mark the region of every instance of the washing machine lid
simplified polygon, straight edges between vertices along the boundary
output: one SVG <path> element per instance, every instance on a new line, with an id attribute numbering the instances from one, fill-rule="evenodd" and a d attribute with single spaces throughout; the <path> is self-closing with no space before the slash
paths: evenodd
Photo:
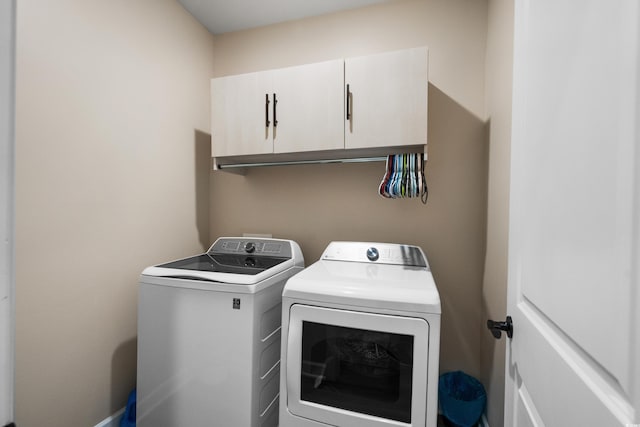
<path id="1" fill-rule="evenodd" d="M 320 304 L 328 302 L 334 304 L 380 310 L 395 310 L 421 314 L 441 314 L 441 307 L 439 294 L 424 252 L 417 246 L 361 242 L 332 242 L 327 248 L 320 260 L 288 280 L 282 296 Z"/>
<path id="2" fill-rule="evenodd" d="M 254 284 L 295 266 L 304 267 L 304 261 L 299 247 L 294 241 L 278 239 L 261 239 L 224 237 L 217 240 L 206 253 L 146 268 L 142 274 L 146 276 L 197 280 L 233 284 Z"/>

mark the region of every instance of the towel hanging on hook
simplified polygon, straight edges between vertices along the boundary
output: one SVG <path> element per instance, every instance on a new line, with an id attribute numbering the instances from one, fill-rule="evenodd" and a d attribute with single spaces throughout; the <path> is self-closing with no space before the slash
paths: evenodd
<path id="1" fill-rule="evenodd" d="M 386 162 L 385 174 L 378 189 L 380 196 L 387 198 L 409 198 L 420 197 L 422 202 L 426 204 L 428 197 L 428 190 L 424 173 L 424 162 L 422 153 L 408 153 L 404 154 L 388 155 Z"/>

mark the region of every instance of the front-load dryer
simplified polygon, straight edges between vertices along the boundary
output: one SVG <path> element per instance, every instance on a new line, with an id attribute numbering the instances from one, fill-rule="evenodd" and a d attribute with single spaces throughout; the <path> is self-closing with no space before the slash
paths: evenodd
<path id="1" fill-rule="evenodd" d="M 325 250 L 320 260 L 287 281 L 283 292 L 280 409 L 280 427 L 313 427 L 330 426 L 353 427 L 387 427 L 391 426 L 437 427 L 437 394 L 441 309 L 439 295 L 425 255 L 419 247 L 393 244 L 350 242 L 332 242 Z"/>
<path id="2" fill-rule="evenodd" d="M 205 254 L 147 268 L 143 271 L 139 283 L 137 391 L 137 427 L 216 427 L 276 427 L 278 423 L 278 398 L 279 394 L 281 295 L 285 281 L 303 269 L 304 261 L 299 246 L 293 241 L 273 239 L 219 238 Z"/>

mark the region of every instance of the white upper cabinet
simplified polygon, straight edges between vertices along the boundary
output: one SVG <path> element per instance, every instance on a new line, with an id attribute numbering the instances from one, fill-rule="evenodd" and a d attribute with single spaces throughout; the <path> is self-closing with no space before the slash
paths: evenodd
<path id="1" fill-rule="evenodd" d="M 349 115 L 347 119 L 345 133 L 345 148 L 357 148 L 423 145 L 427 144 L 427 101 L 428 79 L 428 52 L 426 47 L 346 59 L 345 64 L 345 83 L 348 87 L 347 108 Z"/>
<path id="2" fill-rule="evenodd" d="M 344 65 L 342 59 L 326 62 L 213 79 L 211 85 L 212 107 L 212 152 L 214 156 L 231 156 L 328 150 L 344 148 L 343 93 Z"/>
<path id="3" fill-rule="evenodd" d="M 277 125 L 273 126 L 274 146 L 274 153 L 284 153 L 339 149 L 344 148 L 343 94 L 344 64 L 342 60 L 324 62 L 276 70 L 274 74 L 274 91 L 277 100 L 276 113 Z"/>
<path id="4" fill-rule="evenodd" d="M 276 161 L 280 159 L 296 160 L 317 159 L 323 156 L 337 158 L 348 154 L 344 149 L 358 149 L 357 153 L 376 152 L 379 156 L 381 148 L 390 152 L 402 146 L 424 146 L 427 142 L 427 121 L 428 53 L 427 48 L 410 49 L 343 60 L 338 60 L 212 79 L 211 88 L 212 110 L 212 155 L 227 164 L 240 156 Z"/>
<path id="5" fill-rule="evenodd" d="M 273 152 L 272 128 L 266 124 L 271 114 L 272 89 L 273 71 L 266 71 L 212 79 L 211 86 L 212 112 L 211 131 L 213 156 L 229 156 L 253 154 L 265 154 Z"/>

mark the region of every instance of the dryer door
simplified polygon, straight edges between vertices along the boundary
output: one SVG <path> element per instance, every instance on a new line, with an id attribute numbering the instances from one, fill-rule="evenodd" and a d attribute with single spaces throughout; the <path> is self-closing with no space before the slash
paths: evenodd
<path id="1" fill-rule="evenodd" d="M 332 425 L 359 427 L 363 425 L 372 426 L 426 426 L 426 416 L 429 326 L 425 319 L 368 313 L 295 304 L 290 307 L 287 349 L 287 407 L 292 414 Z"/>

